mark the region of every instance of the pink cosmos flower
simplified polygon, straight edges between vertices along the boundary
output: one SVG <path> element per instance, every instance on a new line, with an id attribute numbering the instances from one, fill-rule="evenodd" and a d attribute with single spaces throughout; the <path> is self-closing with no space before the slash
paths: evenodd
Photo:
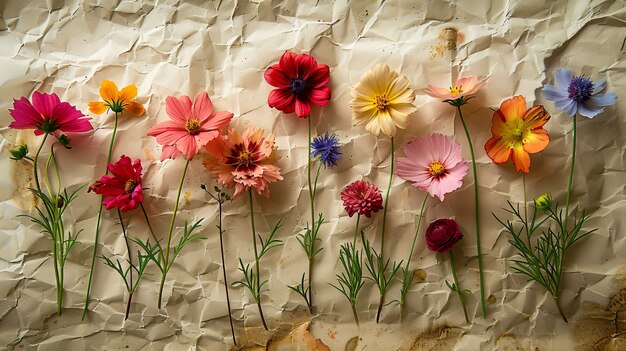
<path id="1" fill-rule="evenodd" d="M 440 134 L 431 134 L 425 136 L 419 137 L 404 147 L 404 153 L 406 157 L 399 157 L 397 161 L 397 167 L 396 174 L 400 177 L 408 181 L 412 182 L 415 187 L 428 192 L 432 197 L 437 196 L 442 202 L 444 199 L 444 195 L 462 186 L 462 181 L 468 170 L 468 164 L 462 159 L 460 145 L 453 139 Z"/>
<path id="2" fill-rule="evenodd" d="M 217 178 L 217 182 L 226 188 L 235 188 L 233 199 L 249 189 L 256 191 L 259 195 L 270 196 L 269 184 L 283 179 L 279 168 L 275 164 L 278 159 L 274 152 L 274 133 L 263 139 L 263 130 L 256 127 L 250 127 L 241 136 L 235 129 L 230 129 L 227 136 L 220 135 L 205 146 L 210 155 L 204 162 L 205 168 Z"/>
<path id="3" fill-rule="evenodd" d="M 26 97 L 22 97 L 18 100 L 14 100 L 13 109 L 9 111 L 14 120 L 8 127 L 18 129 L 34 129 L 34 135 L 41 135 L 45 133 L 52 134 L 57 131 L 68 132 L 84 132 L 94 130 L 89 121 L 91 118 L 87 117 L 73 106 L 66 102 L 61 102 L 58 96 L 54 93 L 50 94 L 34 92 L 32 98 L 32 104 Z"/>
<path id="4" fill-rule="evenodd" d="M 113 208 L 119 208 L 121 212 L 126 212 L 137 208 L 143 200 L 142 187 L 142 177 L 141 179 L 142 167 L 139 158 L 132 163 L 128 156 L 122 155 L 116 163 L 107 165 L 110 175 L 104 175 L 97 181 L 90 186 L 88 190 L 104 196 L 102 203 L 108 211 Z"/>
<path id="5" fill-rule="evenodd" d="M 348 185 L 341 193 L 341 197 L 345 210 L 351 218 L 357 211 L 360 215 L 364 215 L 369 218 L 370 218 L 372 214 L 377 212 L 383 208 L 381 191 L 373 184 L 367 181 L 356 181 Z"/>
<path id="6" fill-rule="evenodd" d="M 455 85 L 449 88 L 442 88 L 433 86 L 429 84 L 427 88 L 422 91 L 427 94 L 435 98 L 446 100 L 451 100 L 464 99 L 466 102 L 470 96 L 477 93 L 480 89 L 486 85 L 487 81 L 478 82 L 478 77 L 473 75 L 468 77 L 459 79 L 455 84 Z"/>
<path id="7" fill-rule="evenodd" d="M 176 158 L 183 155 L 190 161 L 197 154 L 202 146 L 219 136 L 219 130 L 228 124 L 234 114 L 226 111 L 215 112 L 209 95 L 205 92 L 198 95 L 192 103 L 188 96 L 182 96 L 178 98 L 168 96 L 166 100 L 166 112 L 172 120 L 160 123 L 152 127 L 148 132 L 147 136 L 155 136 L 159 144 L 163 145 L 161 161 L 168 158 Z"/>

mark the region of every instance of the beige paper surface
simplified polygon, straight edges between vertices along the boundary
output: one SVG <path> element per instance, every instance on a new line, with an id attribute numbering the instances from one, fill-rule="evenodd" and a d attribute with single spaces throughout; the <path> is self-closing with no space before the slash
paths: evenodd
<path id="1" fill-rule="evenodd" d="M 0 123 L 2 127 L 0 171 L 0 345 L 16 349 L 61 350 L 111 349 L 222 350 L 232 346 L 222 280 L 219 240 L 215 227 L 216 205 L 198 188 L 201 182 L 213 185 L 198 156 L 191 164 L 177 224 L 205 217 L 201 233 L 209 239 L 186 247 L 169 274 L 164 293 L 165 307 L 157 310 L 158 270 L 152 266 L 135 296 L 130 320 L 123 322 L 126 295 L 119 276 L 97 260 L 90 312 L 86 321 L 80 320 L 93 245 L 97 196 L 83 193 L 67 213 L 83 232 L 66 265 L 64 314 L 58 318 L 49 239 L 19 214 L 33 210 L 33 200 L 27 189 L 33 170 L 24 163 L 8 160 L 10 147 L 25 141 L 33 151 L 38 142 L 29 131 L 9 131 L 11 99 L 31 95 L 33 91 L 54 92 L 86 113 L 88 101 L 98 101 L 100 80 L 111 79 L 121 86 L 136 84 L 147 115 L 121 118 L 114 159 L 123 154 L 142 159 L 144 165 L 145 205 L 161 238 L 165 236 L 183 160 L 159 162 L 160 148 L 145 132 L 155 123 L 166 120 L 165 97 L 209 93 L 218 109 L 234 112 L 233 127 L 242 130 L 252 123 L 275 133 L 284 181 L 271 186 L 272 199 L 256 198 L 257 228 L 263 236 L 280 217 L 286 222 L 277 235 L 285 244 L 262 259 L 262 275 L 270 280 L 262 302 L 272 332 L 262 330 L 255 303 L 243 288 L 230 288 L 239 345 L 255 349 L 274 337 L 272 349 L 308 349 L 325 344 L 332 350 L 471 350 L 486 349 L 623 350 L 626 308 L 624 155 L 626 98 L 593 120 L 580 117 L 574 202 L 593 214 L 587 225 L 600 229 L 574 248 L 566 262 L 561 304 L 571 323 L 563 324 L 548 293 L 510 269 L 514 251 L 491 212 L 502 215 L 506 201 L 522 201 L 522 179 L 511 164 L 495 166 L 482 149 L 488 138 L 492 112 L 505 98 L 524 94 L 529 104 L 543 104 L 553 116 L 546 126 L 552 140 L 546 151 L 534 156 L 527 182 L 529 199 L 550 190 L 557 201 L 564 202 L 571 143 L 571 120 L 539 95 L 543 84 L 554 81 L 553 72 L 564 65 L 595 80 L 608 79 L 608 89 L 620 95 L 626 86 L 624 51 L 619 50 L 625 35 L 626 10 L 623 1 L 493 1 L 283 1 L 33 1 L 7 0 L 0 3 Z M 390 142 L 351 124 L 350 87 L 377 62 L 384 62 L 408 77 L 416 91 L 430 84 L 447 86 L 458 75 L 490 76 L 490 82 L 464 110 L 477 153 L 482 212 L 481 218 L 489 318 L 480 318 L 472 178 L 469 174 L 462 189 L 448 195 L 444 203 L 430 198 L 424 224 L 442 216 L 456 217 L 465 236 L 456 250 L 461 285 L 473 291 L 467 302 L 474 323 L 465 325 L 459 300 L 443 283 L 451 277 L 448 258 L 431 253 L 420 239 L 411 266 L 421 271 L 409 293 L 406 320 L 400 325 L 398 306 L 385 306 L 381 324 L 374 323 L 378 290 L 367 281 L 359 298 L 360 331 L 355 327 L 348 302 L 329 284 L 339 272 L 338 249 L 353 233 L 354 221 L 344 213 L 338 193 L 353 180 L 366 179 L 384 189 L 389 177 Z M 270 89 L 262 74 L 286 50 L 309 53 L 331 68 L 332 103 L 323 108 L 313 108 L 312 119 L 316 133 L 336 132 L 344 145 L 340 166 L 322 172 L 317 203 L 327 219 L 320 232 L 324 249 L 317 258 L 314 273 L 316 316 L 310 318 L 301 298 L 286 287 L 298 283 L 307 260 L 295 236 L 308 220 L 308 192 L 306 188 L 306 121 L 269 108 L 266 99 Z M 96 132 L 73 138 L 74 149 L 59 152 L 63 181 L 70 189 L 95 180 L 103 174 L 114 115 L 92 116 Z M 390 202 L 385 256 L 405 260 L 423 193 L 395 177 Z M 410 126 L 396 135 L 397 150 L 417 136 L 433 132 L 456 135 L 468 160 L 469 152 L 461 124 L 452 107 L 418 93 Z M 230 282 L 242 278 L 237 267 L 238 256 L 249 262 L 253 258 L 247 201 L 243 197 L 225 206 L 227 269 Z M 104 213 L 99 254 L 123 255 L 126 249 L 114 215 Z M 129 235 L 148 238 L 145 224 L 139 212 L 128 215 Z M 381 216 L 363 222 L 367 235 L 378 247 Z M 388 290 L 388 302 L 399 296 L 399 281 Z M 310 336 L 301 326 L 310 320 Z M 457 44 L 448 27 L 458 30 Z"/>

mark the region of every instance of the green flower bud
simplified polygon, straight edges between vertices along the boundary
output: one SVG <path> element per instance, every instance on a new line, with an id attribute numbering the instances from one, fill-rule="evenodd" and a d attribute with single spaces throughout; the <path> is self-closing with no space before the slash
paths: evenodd
<path id="1" fill-rule="evenodd" d="M 58 138 L 59 143 L 61 143 L 65 148 L 70 149 L 71 147 L 69 146 L 71 141 L 69 137 L 68 137 L 64 134 L 59 137 Z"/>
<path id="2" fill-rule="evenodd" d="M 28 153 L 28 147 L 25 145 L 18 145 L 11 149 L 10 152 L 12 156 L 11 159 L 16 160 L 20 160 L 24 158 L 25 158 Z"/>
<path id="3" fill-rule="evenodd" d="M 546 211 L 550 210 L 550 209 L 552 205 L 552 197 L 550 193 L 545 193 L 533 201 L 535 201 L 535 205 L 539 210 Z"/>

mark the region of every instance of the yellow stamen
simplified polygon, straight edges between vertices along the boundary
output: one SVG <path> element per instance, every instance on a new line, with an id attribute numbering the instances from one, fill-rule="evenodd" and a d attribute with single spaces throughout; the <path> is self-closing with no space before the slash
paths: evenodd
<path id="1" fill-rule="evenodd" d="M 251 162 L 252 153 L 249 151 L 244 151 L 240 153 L 238 157 L 238 162 L 243 165 L 249 165 Z"/>
<path id="2" fill-rule="evenodd" d="M 463 93 L 463 91 L 462 86 L 458 86 L 453 87 L 450 87 L 450 93 L 454 95 L 457 95 Z"/>
<path id="3" fill-rule="evenodd" d="M 432 176 L 436 177 L 439 176 L 445 172 L 445 168 L 443 164 L 439 161 L 434 161 L 428 168 L 428 169 Z"/>
<path id="4" fill-rule="evenodd" d="M 382 111 L 386 109 L 389 104 L 389 102 L 386 96 L 380 96 L 378 95 L 374 98 L 376 99 L 375 104 L 379 111 Z"/>
<path id="5" fill-rule="evenodd" d="M 519 141 L 522 140 L 523 136 L 523 131 L 518 128 L 516 128 L 513 132 L 513 136 L 515 139 Z"/>
<path id="6" fill-rule="evenodd" d="M 132 193 L 138 184 L 134 179 L 131 179 L 127 180 L 124 186 L 124 191 L 127 193 Z"/>
<path id="7" fill-rule="evenodd" d="M 198 135 L 201 129 L 201 125 L 200 121 L 195 119 L 190 119 L 192 120 L 187 120 L 185 124 L 185 129 L 192 135 Z"/>

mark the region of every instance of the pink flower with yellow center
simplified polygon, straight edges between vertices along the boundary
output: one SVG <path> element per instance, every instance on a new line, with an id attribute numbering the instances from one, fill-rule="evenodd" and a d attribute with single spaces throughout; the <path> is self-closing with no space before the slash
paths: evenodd
<path id="1" fill-rule="evenodd" d="M 405 146 L 403 150 L 406 157 L 398 157 L 396 174 L 400 177 L 413 183 L 415 187 L 427 192 L 432 196 L 437 196 L 442 202 L 446 194 L 461 187 L 463 179 L 468 172 L 468 165 L 462 158 L 460 145 L 451 138 L 440 134 L 433 134 L 419 137 Z"/>
<path id="2" fill-rule="evenodd" d="M 255 127 L 250 127 L 241 136 L 235 129 L 230 129 L 227 136 L 220 135 L 206 145 L 206 149 L 209 153 L 209 157 L 204 162 L 205 168 L 217 178 L 217 182 L 225 187 L 235 189 L 233 199 L 249 189 L 253 190 L 260 195 L 270 196 L 269 184 L 283 179 L 280 168 L 274 164 L 278 159 L 274 152 L 274 133 L 264 138 L 262 129 Z"/>
<path id="3" fill-rule="evenodd" d="M 193 103 L 188 95 L 177 98 L 168 95 L 166 102 L 166 111 L 171 120 L 157 124 L 148 131 L 148 136 L 155 136 L 158 143 L 163 145 L 161 160 L 178 157 L 184 155 L 187 160 L 191 160 L 199 151 L 202 147 L 212 140 L 218 137 L 220 129 L 227 125 L 233 117 L 233 113 L 226 111 L 215 112 L 209 95 L 205 92 L 198 95 Z"/>
<path id="4" fill-rule="evenodd" d="M 461 104 L 461 105 L 465 103 L 475 94 L 486 85 L 487 81 L 486 80 L 479 82 L 477 76 L 471 76 L 459 79 L 453 86 L 446 88 L 437 87 L 429 84 L 427 88 L 422 91 L 427 94 L 435 98 L 441 99 L 445 102 L 453 102 Z"/>
<path id="5" fill-rule="evenodd" d="M 543 127 L 550 118 L 550 114 L 540 105 L 527 109 L 525 100 L 523 96 L 516 96 L 503 102 L 498 110 L 493 114 L 491 131 L 494 136 L 485 143 L 485 150 L 494 163 L 499 164 L 506 162 L 512 157 L 517 172 L 529 173 L 530 161 L 530 154 L 538 153 L 548 146 L 550 139 L 548 133 Z"/>

